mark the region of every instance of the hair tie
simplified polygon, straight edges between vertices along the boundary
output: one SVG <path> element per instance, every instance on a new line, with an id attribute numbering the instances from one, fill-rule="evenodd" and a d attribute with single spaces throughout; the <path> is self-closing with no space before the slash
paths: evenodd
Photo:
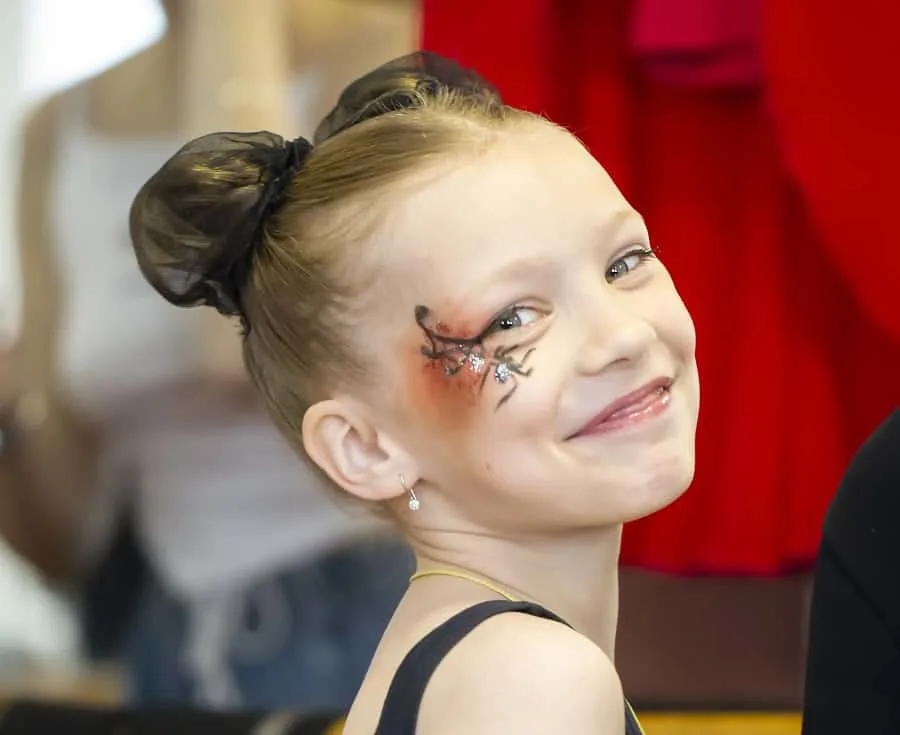
<path id="1" fill-rule="evenodd" d="M 281 203 L 293 177 L 302 167 L 314 147 L 307 139 L 300 137 L 293 140 L 285 141 L 284 146 L 272 150 L 272 159 L 268 167 L 269 181 L 264 190 L 260 208 L 259 235 L 267 217 L 272 215 Z"/>
<path id="2" fill-rule="evenodd" d="M 149 282 L 168 302 L 181 306 L 206 304 L 226 315 L 240 317 L 245 334 L 249 328 L 241 297 L 254 259 L 261 243 L 267 218 L 277 211 L 295 174 L 303 167 L 314 146 L 304 138 L 288 140 L 266 130 L 253 133 L 225 132 L 208 134 L 187 143 L 144 185 L 132 205 L 130 216 L 130 230 L 139 266 Z"/>
<path id="3" fill-rule="evenodd" d="M 241 324 L 242 332 L 245 337 L 250 331 L 250 325 L 242 304 L 241 292 L 247 283 L 254 256 L 262 243 L 263 232 L 267 219 L 275 213 L 283 202 L 289 186 L 294 176 L 302 167 L 313 148 L 312 143 L 301 137 L 291 140 L 285 141 L 281 147 L 271 149 L 271 159 L 265 168 L 268 175 L 268 182 L 264 185 L 257 210 L 257 221 L 250 237 L 235 247 L 222 282 L 225 287 L 225 293 L 230 299 Z"/>
<path id="4" fill-rule="evenodd" d="M 302 136 L 293 140 L 287 141 L 285 145 L 288 152 L 289 166 L 295 171 L 300 169 L 305 162 L 306 158 L 313 151 L 313 144 Z"/>

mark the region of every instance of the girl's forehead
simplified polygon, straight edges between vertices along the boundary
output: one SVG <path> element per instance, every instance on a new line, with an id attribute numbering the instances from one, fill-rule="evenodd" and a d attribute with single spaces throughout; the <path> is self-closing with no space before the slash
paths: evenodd
<path id="1" fill-rule="evenodd" d="M 560 249 L 603 231 L 605 221 L 631 209 L 604 170 L 570 135 L 549 127 L 521 136 L 512 135 L 477 159 L 456 162 L 401 199 L 389 220 L 386 265 L 404 278 L 453 281 L 472 276 L 476 272 L 510 267 L 510 261 L 542 259 L 559 255 Z"/>

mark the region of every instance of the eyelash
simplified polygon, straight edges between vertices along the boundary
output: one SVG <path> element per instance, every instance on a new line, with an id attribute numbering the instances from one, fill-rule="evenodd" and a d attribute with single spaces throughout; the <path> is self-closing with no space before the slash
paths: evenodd
<path id="1" fill-rule="evenodd" d="M 637 248 L 626 253 L 614 261 L 607 270 L 605 276 L 608 283 L 612 282 L 635 271 L 648 261 L 656 258 L 656 252 L 651 248 L 647 247 L 645 248 Z M 624 263 L 631 258 L 637 258 L 638 260 L 634 266 L 628 267 L 626 264 L 626 270 L 619 275 L 615 275 L 614 270 L 617 264 Z"/>

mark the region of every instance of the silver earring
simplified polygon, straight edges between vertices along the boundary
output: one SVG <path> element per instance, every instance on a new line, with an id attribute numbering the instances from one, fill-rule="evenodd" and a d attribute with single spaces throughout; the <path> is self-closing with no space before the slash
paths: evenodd
<path id="1" fill-rule="evenodd" d="M 409 510 L 414 512 L 420 509 L 421 505 L 413 489 L 408 486 L 403 475 L 399 474 L 398 476 L 401 486 L 408 495 L 408 506 Z"/>

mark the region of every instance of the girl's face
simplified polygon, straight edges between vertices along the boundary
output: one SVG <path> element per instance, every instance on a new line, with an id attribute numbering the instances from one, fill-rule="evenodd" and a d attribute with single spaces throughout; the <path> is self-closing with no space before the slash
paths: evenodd
<path id="1" fill-rule="evenodd" d="M 677 498 L 692 480 L 699 392 L 693 323 L 663 264 L 656 257 L 644 224 L 603 169 L 571 135 L 546 124 L 507 134 L 480 160 L 458 167 L 406 200 L 389 224 L 382 282 L 391 286 L 367 317 L 362 348 L 373 357 L 381 388 L 371 402 L 372 420 L 386 428 L 415 460 L 419 477 L 416 494 L 435 523 L 515 533 L 594 527 L 631 520 L 657 510 Z"/>

